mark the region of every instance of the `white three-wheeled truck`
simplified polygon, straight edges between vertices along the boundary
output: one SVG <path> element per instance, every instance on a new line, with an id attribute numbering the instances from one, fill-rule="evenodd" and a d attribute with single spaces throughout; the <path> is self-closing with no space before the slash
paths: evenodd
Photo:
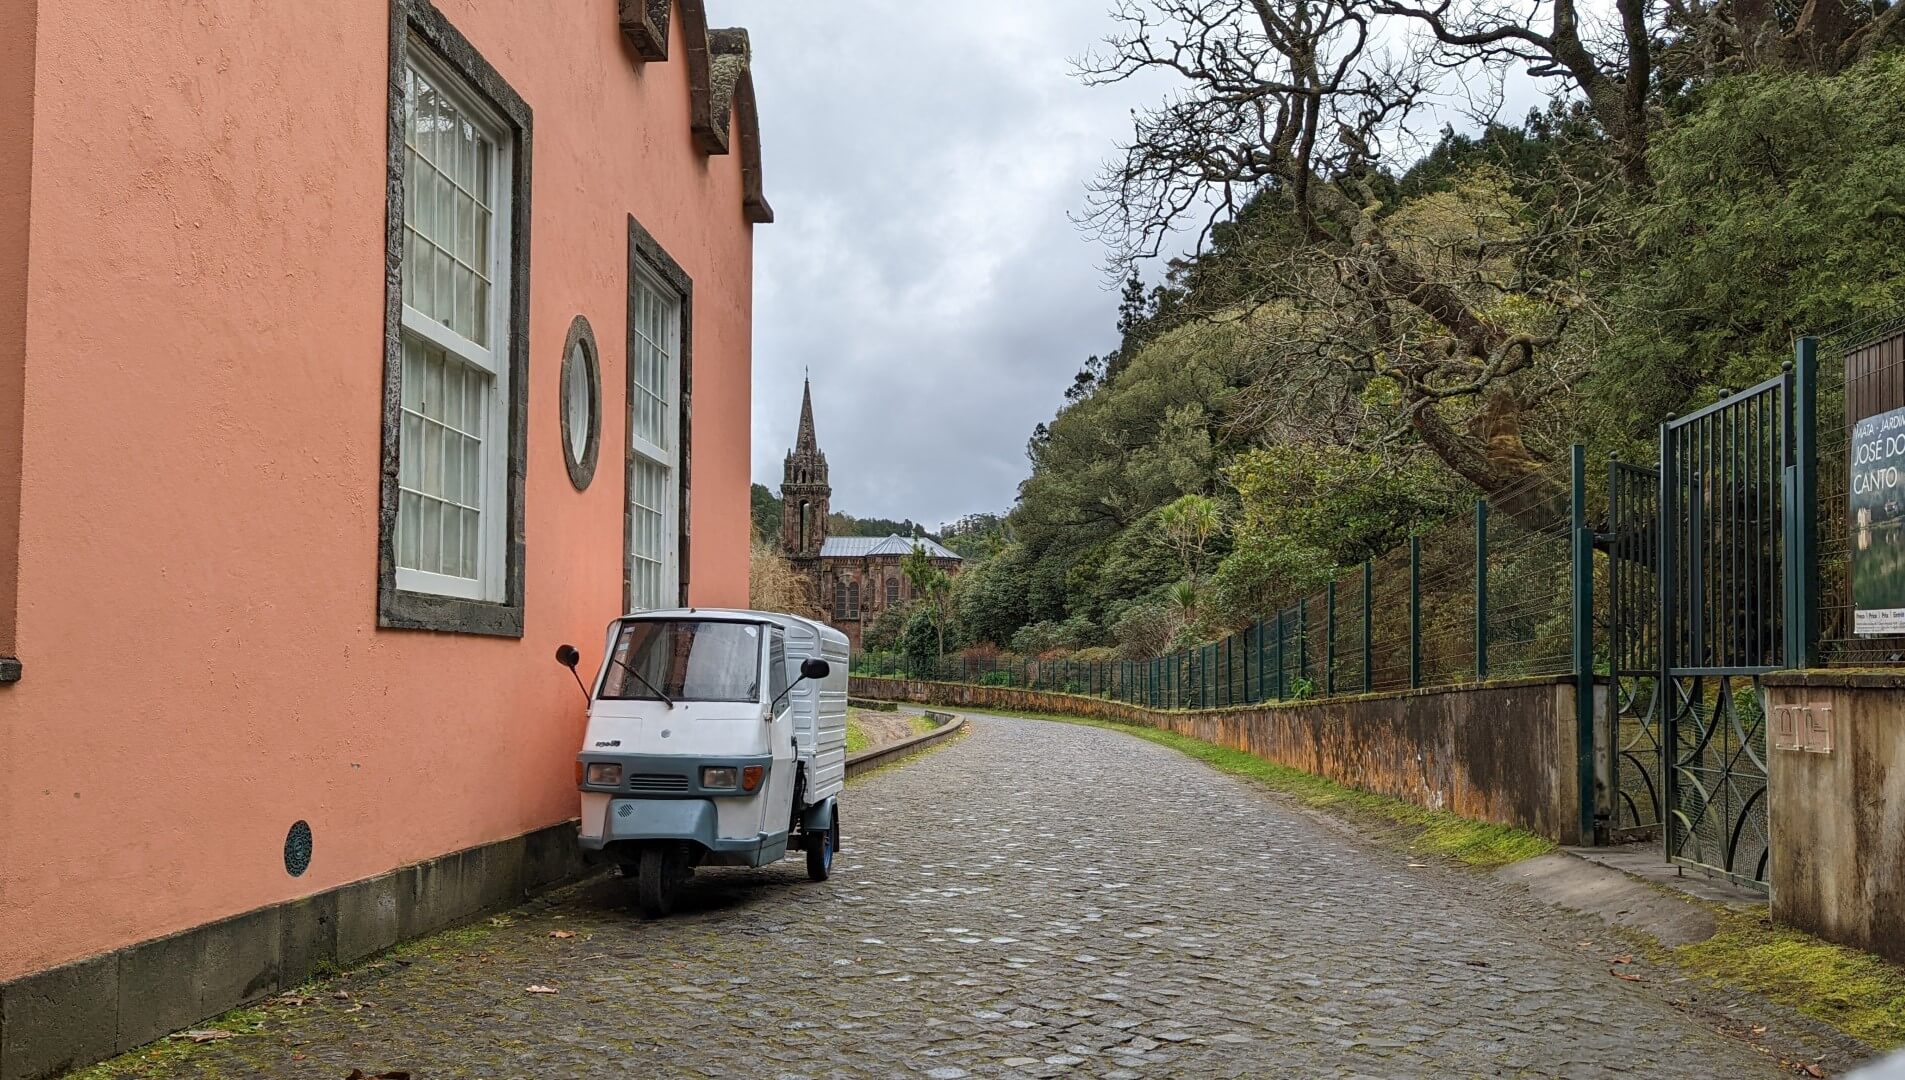
<path id="1" fill-rule="evenodd" d="M 581 844 L 616 859 L 635 884 L 636 907 L 648 918 L 668 914 L 678 887 L 698 865 L 763 867 L 803 849 L 811 879 L 826 880 L 840 839 L 838 797 L 844 785 L 848 646 L 844 633 L 806 618 L 754 611 L 687 609 L 629 615 L 610 624 L 604 660 L 591 688 L 588 727 L 578 763 Z M 574 671 L 580 656 L 572 646 L 562 646 L 556 658 Z"/>

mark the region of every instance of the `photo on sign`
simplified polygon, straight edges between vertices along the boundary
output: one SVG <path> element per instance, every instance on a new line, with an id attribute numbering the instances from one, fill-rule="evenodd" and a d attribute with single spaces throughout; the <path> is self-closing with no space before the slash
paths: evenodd
<path id="1" fill-rule="evenodd" d="M 1851 443 L 1850 493 L 1851 589 L 1855 612 L 1854 633 L 1861 636 L 1905 635 L 1905 407 L 1859 419 L 1854 426 Z"/>

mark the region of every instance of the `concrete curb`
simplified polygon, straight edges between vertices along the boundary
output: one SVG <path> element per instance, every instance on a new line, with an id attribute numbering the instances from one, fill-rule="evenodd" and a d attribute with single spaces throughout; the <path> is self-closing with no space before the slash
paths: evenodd
<path id="1" fill-rule="evenodd" d="M 944 718 L 945 722 L 937 729 L 882 747 L 866 750 L 847 758 L 845 770 L 849 778 L 912 754 L 963 729 L 966 718 L 950 714 L 928 711 L 925 715 L 929 718 Z"/>

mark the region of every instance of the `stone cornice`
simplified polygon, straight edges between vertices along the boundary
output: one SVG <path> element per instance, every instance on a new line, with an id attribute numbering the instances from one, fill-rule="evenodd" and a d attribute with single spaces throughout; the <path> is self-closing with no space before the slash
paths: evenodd
<path id="1" fill-rule="evenodd" d="M 708 30 L 705 0 L 619 0 L 621 29 L 637 56 L 645 62 L 668 62 L 671 58 L 669 44 L 671 24 L 678 15 L 685 43 L 684 56 L 690 87 L 690 125 L 698 148 L 709 156 L 728 155 L 738 140 L 743 184 L 743 212 L 749 223 L 762 224 L 773 222 L 773 212 L 764 195 L 757 101 L 751 75 L 751 48 L 746 30 L 738 28 Z"/>

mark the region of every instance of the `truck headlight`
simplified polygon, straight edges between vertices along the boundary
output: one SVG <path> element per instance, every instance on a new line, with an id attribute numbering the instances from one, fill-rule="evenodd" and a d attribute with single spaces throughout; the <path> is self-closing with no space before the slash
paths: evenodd
<path id="1" fill-rule="evenodd" d="M 620 786 L 623 774 L 622 766 L 618 763 L 604 763 L 599 762 L 588 764 L 585 775 L 586 783 L 592 786 Z"/>
<path id="2" fill-rule="evenodd" d="M 733 767 L 704 767 L 701 771 L 701 787 L 711 789 L 731 789 L 737 787 L 737 770 Z"/>

